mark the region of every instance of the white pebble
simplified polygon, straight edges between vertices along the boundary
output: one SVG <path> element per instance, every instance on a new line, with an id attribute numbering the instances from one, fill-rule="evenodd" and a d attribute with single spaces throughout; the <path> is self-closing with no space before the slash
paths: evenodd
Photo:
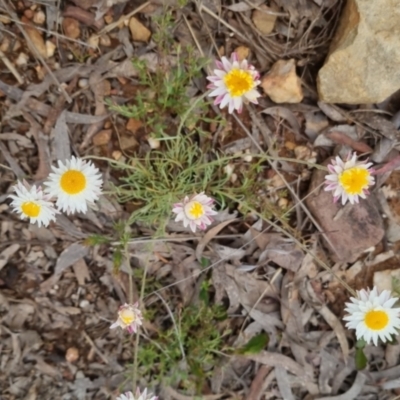
<path id="1" fill-rule="evenodd" d="M 88 79 L 82 78 L 83 79 L 79 79 L 78 84 L 78 85 L 80 88 L 84 88 L 88 86 Z"/>
<path id="2" fill-rule="evenodd" d="M 23 66 L 27 65 L 29 58 L 30 57 L 26 54 L 22 52 L 21 52 L 17 58 L 15 62 L 17 66 Z"/>

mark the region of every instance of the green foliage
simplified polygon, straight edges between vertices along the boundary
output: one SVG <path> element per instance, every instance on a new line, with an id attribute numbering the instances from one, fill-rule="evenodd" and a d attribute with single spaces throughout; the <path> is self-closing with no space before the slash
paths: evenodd
<path id="1" fill-rule="evenodd" d="M 180 136 L 165 142 L 165 147 L 163 151 L 155 151 L 147 153 L 143 159 L 131 158 L 131 166 L 115 165 L 115 168 L 125 170 L 126 174 L 121 179 L 121 184 L 113 188 L 120 202 L 124 203 L 131 201 L 138 203 L 141 207 L 132 213 L 129 223 L 139 221 L 149 224 L 156 224 L 162 227 L 166 220 L 170 216 L 173 203 L 193 193 L 222 191 L 228 179 L 223 172 L 223 168 L 227 161 L 215 155 L 215 159 L 210 161 L 196 143 L 187 136 Z"/>
<path id="2" fill-rule="evenodd" d="M 142 376 L 149 380 L 153 377 L 153 385 L 162 381 L 167 384 L 179 385 L 184 389 L 200 394 L 204 381 L 212 374 L 212 368 L 218 360 L 217 353 L 224 350 L 224 344 L 223 337 L 230 333 L 226 329 L 222 334 L 218 323 L 226 318 L 226 312 L 220 305 L 209 306 L 202 300 L 198 306 L 193 305 L 175 311 L 174 317 L 177 327 L 171 323 L 164 329 L 158 330 L 156 335 L 150 339 L 141 341 L 138 351 L 139 371 Z"/>
<path id="3" fill-rule="evenodd" d="M 366 356 L 365 356 L 363 348 L 356 348 L 355 359 L 356 370 L 362 370 L 366 368 L 367 364 L 368 361 Z"/>
<path id="4" fill-rule="evenodd" d="M 239 349 L 239 354 L 256 354 L 263 350 L 267 345 L 269 341 L 269 337 L 267 333 L 259 333 L 261 334 L 255 336 L 249 340 L 249 341 L 243 348 Z"/>

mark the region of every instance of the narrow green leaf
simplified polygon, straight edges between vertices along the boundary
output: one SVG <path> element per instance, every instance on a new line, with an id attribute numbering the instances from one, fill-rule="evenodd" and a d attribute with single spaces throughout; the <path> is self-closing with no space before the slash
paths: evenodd
<path id="1" fill-rule="evenodd" d="M 356 370 L 362 370 L 366 367 L 367 363 L 367 359 L 362 348 L 356 348 L 355 359 Z"/>
<path id="2" fill-rule="evenodd" d="M 267 333 L 262 333 L 260 334 L 255 336 L 251 339 L 249 341 L 245 346 L 240 349 L 239 350 L 239 354 L 256 354 L 263 350 L 267 345 L 269 341 L 269 337 Z"/>

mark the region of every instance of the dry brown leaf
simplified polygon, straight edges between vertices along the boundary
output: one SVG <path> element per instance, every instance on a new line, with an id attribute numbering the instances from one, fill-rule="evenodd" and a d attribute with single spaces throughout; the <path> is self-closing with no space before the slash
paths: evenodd
<path id="1" fill-rule="evenodd" d="M 54 138 L 52 144 L 52 154 L 55 160 L 59 160 L 64 162 L 65 160 L 69 160 L 71 157 L 69 133 L 68 127 L 66 121 L 66 110 L 62 111 L 57 120 L 53 130 L 53 136 Z"/>
<path id="2" fill-rule="evenodd" d="M 258 9 L 253 11 L 252 18 L 254 24 L 259 31 L 263 34 L 270 34 L 274 29 L 275 24 L 277 17 L 277 15 L 269 13 L 268 12 L 273 10 L 265 5 L 261 5 Z"/>
<path id="3" fill-rule="evenodd" d="M 312 307 L 322 316 L 332 329 L 334 331 L 342 350 L 344 359 L 347 359 L 349 354 L 349 347 L 344 328 L 340 321 L 329 309 L 326 305 L 321 302 L 315 293 L 313 287 L 307 279 L 303 279 L 299 286 L 299 291 L 304 301 Z"/>
<path id="4" fill-rule="evenodd" d="M 291 385 L 289 379 L 286 369 L 282 368 L 281 366 L 277 366 L 276 368 L 275 366 L 275 373 L 278 386 L 280 393 L 285 400 L 296 400 L 291 389 Z"/>
<path id="5" fill-rule="evenodd" d="M 65 17 L 63 20 L 62 24 L 63 30 L 66 36 L 72 39 L 77 39 L 81 36 L 80 26 L 79 22 L 75 19 L 69 17 Z"/>
<path id="6" fill-rule="evenodd" d="M 293 130 L 296 135 L 300 136 L 300 125 L 297 119 L 293 113 L 292 111 L 285 107 L 279 106 L 273 106 L 275 107 L 270 107 L 261 111 L 261 112 L 272 116 L 278 118 L 283 118 L 289 123 Z"/>
<path id="7" fill-rule="evenodd" d="M 64 250 L 60 255 L 58 259 L 55 267 L 54 274 L 48 279 L 41 284 L 41 290 L 47 292 L 58 280 L 62 272 L 82 258 L 87 255 L 89 251 L 88 247 L 86 247 L 78 243 L 73 243 Z"/>
<path id="8" fill-rule="evenodd" d="M 90 273 L 87 265 L 84 259 L 82 258 L 81 258 L 73 264 L 73 269 L 79 285 L 84 287 L 85 283 L 85 280 L 90 281 Z"/>
<path id="9" fill-rule="evenodd" d="M 361 141 L 356 141 L 349 137 L 345 134 L 343 132 L 335 131 L 331 131 L 325 135 L 327 137 L 334 142 L 338 144 L 342 144 L 346 145 L 350 147 L 354 150 L 361 153 L 371 153 L 373 150 L 370 146 L 365 143 Z"/>
<path id="10" fill-rule="evenodd" d="M 337 106 L 321 102 L 317 103 L 322 112 L 329 118 L 333 121 L 338 122 L 343 122 L 347 121 L 346 113 L 343 111 Z"/>
<path id="11" fill-rule="evenodd" d="M 315 399 L 317 400 L 353 400 L 359 398 L 357 397 L 361 392 L 367 379 L 367 377 L 364 373 L 359 371 L 353 384 L 350 389 L 346 392 L 340 395 L 336 396 L 331 396 L 320 398 Z"/>
<path id="12" fill-rule="evenodd" d="M 196 257 L 197 259 L 201 264 L 202 260 L 202 256 L 204 249 L 209 242 L 224 228 L 231 223 L 237 220 L 235 219 L 229 219 L 229 220 L 222 222 L 216 226 L 207 231 L 207 232 L 199 242 L 196 248 Z"/>
<path id="13" fill-rule="evenodd" d="M 303 379 L 308 380 L 312 379 L 312 377 L 307 377 L 303 368 L 303 367 L 291 358 L 279 353 L 275 353 L 267 351 L 262 351 L 257 354 L 248 354 L 242 357 L 273 367 L 281 367 Z"/>
<path id="14" fill-rule="evenodd" d="M 20 249 L 20 245 L 16 243 L 14 243 L 3 250 L 0 254 L 0 270 L 6 265 L 11 257 Z"/>

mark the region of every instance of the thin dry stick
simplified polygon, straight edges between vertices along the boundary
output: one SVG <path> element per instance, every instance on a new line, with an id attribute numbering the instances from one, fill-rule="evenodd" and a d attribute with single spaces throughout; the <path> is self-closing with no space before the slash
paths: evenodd
<path id="1" fill-rule="evenodd" d="M 135 393 L 136 389 L 137 370 L 138 368 L 138 352 L 140 337 L 140 336 L 138 331 L 135 340 L 134 352 L 133 369 L 132 375 L 133 383 L 132 382 L 133 389 L 133 393 Z M 148 264 L 148 260 L 147 260 L 144 268 L 141 286 L 141 290 L 140 295 L 139 304 L 143 304 L 144 295 L 146 280 Z M 139 325 L 138 330 L 139 331 L 140 330 L 140 326 Z"/>
<path id="2" fill-rule="evenodd" d="M 99 356 L 104 362 L 105 364 L 109 364 L 109 360 L 104 356 L 102 352 L 98 349 L 93 341 L 85 331 L 81 331 L 83 332 L 83 335 L 86 340 L 92 347 Z"/>
<path id="3" fill-rule="evenodd" d="M 203 4 L 200 4 L 199 8 L 200 12 L 203 10 L 208 14 L 217 20 L 228 28 L 233 32 L 239 37 L 247 43 L 248 41 L 248 39 L 232 26 L 213 12 Z"/>
<path id="4" fill-rule="evenodd" d="M 182 360 L 185 361 L 186 359 L 186 357 L 184 349 L 182 343 L 180 339 L 180 333 L 174 317 L 172 312 L 170 308 L 164 299 L 159 293 L 155 293 L 157 297 L 161 300 L 168 312 L 171 319 L 172 320 L 175 331 L 179 345 L 181 353 L 182 353 Z"/>
<path id="5" fill-rule="evenodd" d="M 5 65 L 17 80 L 19 84 L 23 84 L 24 82 L 23 78 L 21 76 L 14 66 L 3 52 L 0 49 L 0 58 L 3 62 Z"/>
<path id="6" fill-rule="evenodd" d="M 96 35 L 95 36 L 99 37 L 102 35 L 111 31 L 126 20 L 138 13 L 152 3 L 149 1 L 147 1 L 128 14 L 126 15 L 121 16 L 118 21 L 116 21 L 106 26 Z"/>
<path id="7" fill-rule="evenodd" d="M 282 272 L 282 268 L 279 268 L 275 273 L 261 295 L 259 297 L 250 310 L 247 314 L 245 319 L 241 327 L 240 334 L 244 329 L 244 327 L 247 321 L 250 317 L 251 312 L 254 310 L 263 298 L 266 293 L 270 287 L 274 290 L 276 289 L 273 286 L 273 285 L 275 281 L 279 276 Z"/>
<path id="8" fill-rule="evenodd" d="M 68 103 L 72 102 L 71 98 L 64 88 L 60 83 L 40 53 L 39 53 L 31 39 L 24 29 L 23 30 L 22 24 L 17 24 L 18 29 L 20 30 L 24 37 L 29 47 L 32 52 L 39 60 L 53 80 L 55 84 L 56 84 Z M 6 4 L 5 0 L 2 0 L 3 6 L 12 17 L 15 20 L 19 20 L 15 12 Z"/>

